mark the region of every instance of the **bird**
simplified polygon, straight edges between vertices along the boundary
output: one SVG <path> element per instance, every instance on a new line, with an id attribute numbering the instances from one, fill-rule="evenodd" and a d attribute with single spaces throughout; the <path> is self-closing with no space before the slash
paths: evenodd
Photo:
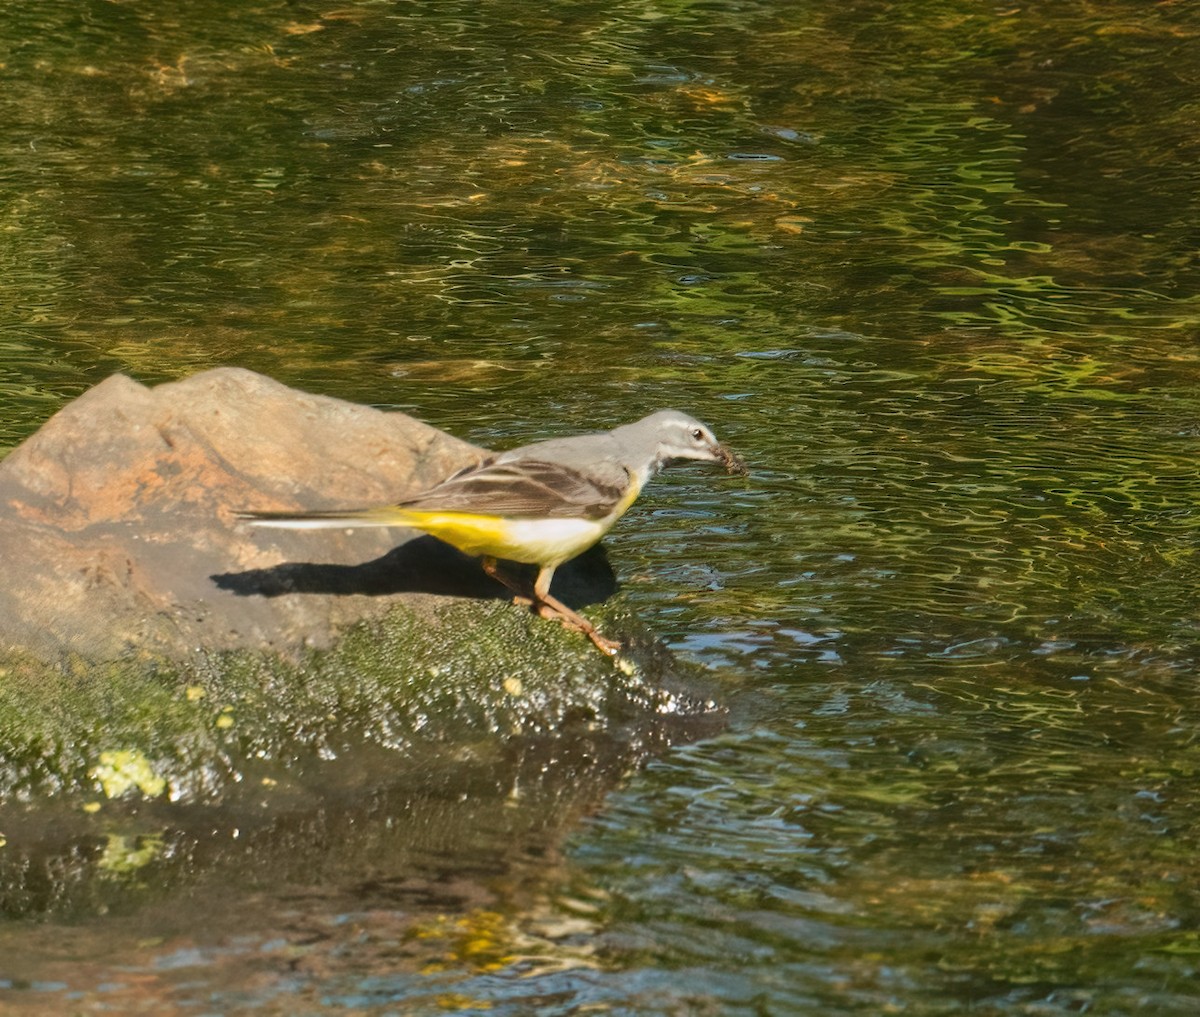
<path id="1" fill-rule="evenodd" d="M 406 527 L 425 532 L 480 560 L 482 569 L 543 618 L 554 619 L 583 634 L 603 653 L 614 656 L 622 645 L 601 635 L 591 623 L 549 592 L 555 569 L 597 543 L 632 505 L 647 482 L 672 460 L 692 460 L 719 463 L 730 473 L 747 473 L 743 460 L 716 439 L 710 427 L 677 410 L 659 410 L 637 421 L 608 430 L 540 441 L 495 454 L 452 475 L 431 488 L 396 503 L 357 509 L 295 513 L 281 512 L 238 512 L 237 517 L 252 525 L 293 529 L 354 528 L 365 526 Z M 498 566 L 501 560 L 538 566 L 531 592 L 526 590 Z"/>

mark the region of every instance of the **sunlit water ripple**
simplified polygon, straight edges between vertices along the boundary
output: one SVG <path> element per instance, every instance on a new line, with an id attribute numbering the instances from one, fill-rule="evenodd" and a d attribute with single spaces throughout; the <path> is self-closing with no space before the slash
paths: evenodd
<path id="1" fill-rule="evenodd" d="M 700 414 L 751 463 L 747 480 L 685 465 L 660 477 L 605 543 L 629 606 L 679 653 L 708 667 L 729 714 L 723 731 L 655 759 L 568 825 L 505 856 L 505 816 L 529 816 L 529 800 L 474 826 L 477 843 L 427 846 L 418 863 L 333 842 L 310 886 L 276 889 L 247 861 L 253 893 L 205 887 L 202 865 L 178 903 L 106 920 L 84 899 L 68 966 L 50 936 L 25 942 L 0 1004 L 57 1011 L 65 1001 L 260 1012 L 761 1013 L 1195 1013 L 1197 636 L 1195 530 L 1197 399 L 1194 97 L 1186 74 L 1200 28 L 1184 4 L 952 12 L 943 6 L 684 4 L 666 17 L 635 2 L 538 11 L 453 2 L 418 10 L 352 4 L 337 12 L 199 6 L 182 16 L 116 4 L 83 17 L 65 2 L 31 8 L 0 61 L 23 85 L 5 93 L 0 352 L 0 446 L 12 447 L 59 405 L 116 369 L 151 383 L 228 362 L 268 372 L 291 384 L 411 413 L 494 448 L 616 423 L 668 404 Z M 101 901 L 163 852 L 114 832 Z M 352 814 L 359 831 L 401 828 L 414 807 Z M 430 885 L 472 892 L 404 896 L 412 865 Z"/>

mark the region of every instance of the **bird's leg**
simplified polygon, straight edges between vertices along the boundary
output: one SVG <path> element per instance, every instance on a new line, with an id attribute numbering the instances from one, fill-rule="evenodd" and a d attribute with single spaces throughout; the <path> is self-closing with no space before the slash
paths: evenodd
<path id="1" fill-rule="evenodd" d="M 523 591 L 517 583 L 500 569 L 496 558 L 484 556 L 481 560 L 481 567 L 487 575 L 507 588 L 514 596 L 514 604 L 533 608 L 536 607 L 536 601 Z"/>
<path id="2" fill-rule="evenodd" d="M 556 598 L 549 591 L 550 584 L 554 571 L 554 567 L 544 567 L 539 572 L 534 585 L 535 608 L 541 617 L 557 617 L 559 621 L 569 628 L 583 632 L 595 646 L 607 655 L 612 656 L 621 648 L 620 642 L 604 638 L 590 622 Z"/>
<path id="3" fill-rule="evenodd" d="M 545 567 L 540 570 L 534 585 L 534 595 L 531 599 L 513 579 L 500 570 L 497 558 L 484 556 L 481 560 L 481 566 L 484 572 L 511 591 L 514 595 L 514 603 L 531 607 L 541 618 L 556 620 L 569 629 L 584 633 L 595 646 L 610 657 L 620 648 L 620 643 L 603 637 L 591 623 L 549 593 L 549 588 L 555 567 Z"/>

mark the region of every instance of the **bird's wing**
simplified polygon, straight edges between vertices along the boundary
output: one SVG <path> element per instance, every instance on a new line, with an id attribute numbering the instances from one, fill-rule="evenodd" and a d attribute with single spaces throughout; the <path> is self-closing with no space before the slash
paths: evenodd
<path id="1" fill-rule="evenodd" d="M 557 462 L 523 458 L 509 461 L 491 460 L 459 472 L 427 492 L 399 503 L 398 507 L 423 511 L 459 512 L 521 518 L 555 517 L 600 519 L 610 514 L 629 491 L 631 480 L 629 471 L 619 463 L 609 460 L 600 460 L 579 468 Z"/>

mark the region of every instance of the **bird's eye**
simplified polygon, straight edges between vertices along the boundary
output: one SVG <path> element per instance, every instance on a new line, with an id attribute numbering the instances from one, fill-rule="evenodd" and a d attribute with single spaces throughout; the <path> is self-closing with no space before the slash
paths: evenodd
<path id="1" fill-rule="evenodd" d="M 700 428 L 696 428 L 692 430 L 691 435 L 694 440 L 698 442 L 703 440 L 704 435 L 702 430 Z"/>

